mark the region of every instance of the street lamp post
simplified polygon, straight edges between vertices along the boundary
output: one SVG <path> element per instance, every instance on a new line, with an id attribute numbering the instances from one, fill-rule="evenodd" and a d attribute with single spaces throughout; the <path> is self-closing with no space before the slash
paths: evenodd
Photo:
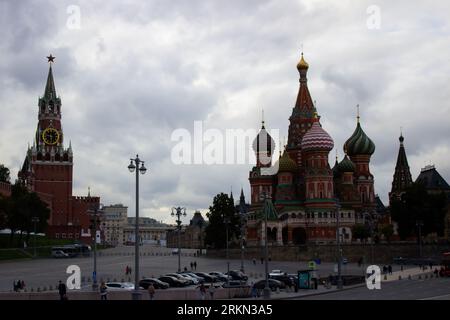
<path id="1" fill-rule="evenodd" d="M 38 257 L 37 256 L 36 253 L 36 224 L 40 221 L 38 217 L 34 216 L 31 221 L 34 223 L 34 258 Z"/>
<path id="2" fill-rule="evenodd" d="M 182 222 L 180 218 L 182 216 L 186 216 L 186 208 L 177 207 L 173 207 L 172 209 L 171 216 L 177 216 L 177 220 L 176 220 L 178 232 L 178 272 L 181 272 L 181 246 L 180 242 L 181 228 L 181 224 Z"/>
<path id="3" fill-rule="evenodd" d="M 93 236 L 92 235 L 94 254 L 94 264 L 93 279 L 92 288 L 95 292 L 98 288 L 97 273 L 97 241 L 96 237 L 97 233 L 97 226 L 99 222 L 99 216 L 101 212 L 101 205 L 97 206 L 96 204 L 95 207 L 91 208 L 88 212 L 90 213 L 91 229 Z"/>
<path id="4" fill-rule="evenodd" d="M 423 221 L 419 220 L 416 221 L 416 225 L 418 228 L 418 236 L 419 254 L 419 258 L 423 257 L 422 256 L 422 242 L 421 229 L 423 225 Z"/>
<path id="5" fill-rule="evenodd" d="M 144 165 L 144 161 L 141 160 L 137 154 L 135 159 L 130 159 L 130 163 L 128 168 L 131 173 L 136 172 L 136 206 L 135 229 L 135 287 L 132 293 L 132 300 L 141 300 L 141 294 L 139 290 L 139 247 L 140 243 L 139 230 L 139 173 L 145 174 L 147 170 Z"/>
<path id="6" fill-rule="evenodd" d="M 268 268 L 268 238 L 267 227 L 268 223 L 267 218 L 268 213 L 267 210 L 268 210 L 267 205 L 268 207 L 267 201 L 271 201 L 269 196 L 268 196 L 266 192 L 262 192 L 261 198 L 263 201 L 263 210 L 265 226 L 264 225 L 264 230 L 265 240 L 264 238 L 265 252 L 265 286 L 263 292 L 264 299 L 270 299 L 271 294 L 270 290 L 268 274 L 269 273 Z"/>
<path id="7" fill-rule="evenodd" d="M 230 274 L 229 276 L 230 271 L 229 252 L 229 227 L 230 221 L 229 217 L 224 217 L 224 221 L 226 229 L 226 251 L 227 269 L 227 287 L 229 284 L 229 280 Z"/>
<path id="8" fill-rule="evenodd" d="M 241 209 L 240 215 L 241 225 L 241 243 L 240 241 L 241 249 L 241 270 L 244 274 L 245 273 L 244 266 L 244 241 L 245 225 L 245 221 L 244 214 L 242 211 L 242 207 Z"/>
<path id="9" fill-rule="evenodd" d="M 337 288 L 341 290 L 343 285 L 342 281 L 341 270 L 342 258 L 342 254 L 340 240 L 341 236 L 340 227 L 340 204 L 337 204 L 337 214 L 336 219 L 337 239 L 338 259 L 338 271 Z"/>

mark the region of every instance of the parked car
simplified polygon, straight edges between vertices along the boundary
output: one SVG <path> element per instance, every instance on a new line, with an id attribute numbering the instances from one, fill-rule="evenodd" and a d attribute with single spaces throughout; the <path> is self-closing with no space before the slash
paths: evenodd
<path id="1" fill-rule="evenodd" d="M 204 272 L 195 272 L 196 275 L 201 277 L 204 278 L 205 282 L 209 282 L 209 283 L 213 282 L 217 282 L 218 278 L 214 276 L 206 273 Z"/>
<path id="2" fill-rule="evenodd" d="M 272 270 L 269 274 L 269 276 L 271 276 L 282 275 L 286 273 L 281 270 Z"/>
<path id="3" fill-rule="evenodd" d="M 184 287 L 189 285 L 187 281 L 185 280 L 181 280 L 175 277 L 169 276 L 162 276 L 157 279 L 163 282 L 168 283 L 170 287 Z"/>
<path id="4" fill-rule="evenodd" d="M 199 281 L 197 277 L 198 276 L 194 277 L 190 275 L 188 274 L 190 273 L 176 273 L 178 274 L 187 280 L 191 282 L 193 282 L 191 283 L 195 285 L 200 283 L 199 282 Z"/>
<path id="5" fill-rule="evenodd" d="M 68 258 L 69 256 L 70 255 L 61 250 L 55 250 L 53 251 L 52 252 L 52 257 L 57 258 Z"/>
<path id="6" fill-rule="evenodd" d="M 194 281 L 190 278 L 180 275 L 182 274 L 174 273 L 168 273 L 170 274 L 166 274 L 164 275 L 169 276 L 177 278 L 179 280 L 185 281 L 188 284 L 186 285 L 190 285 L 194 284 Z"/>
<path id="7" fill-rule="evenodd" d="M 115 291 L 129 291 L 134 290 L 134 286 L 135 287 L 133 283 L 125 282 L 106 282 L 105 284 L 108 290 Z"/>
<path id="8" fill-rule="evenodd" d="M 286 288 L 286 286 L 283 282 L 273 279 L 269 279 L 269 287 L 272 291 L 276 291 L 278 289 L 282 289 Z M 265 280 L 260 280 L 254 284 L 255 288 L 259 290 L 263 290 L 265 288 L 266 282 Z"/>
<path id="9" fill-rule="evenodd" d="M 172 252 L 173 255 L 178 255 L 178 249 L 176 248 L 177 249 L 173 249 Z"/>
<path id="10" fill-rule="evenodd" d="M 187 275 L 198 280 L 198 284 L 199 282 L 200 284 L 205 282 L 205 279 L 202 277 L 196 275 L 195 273 L 191 272 L 182 272 L 182 273 Z"/>
<path id="11" fill-rule="evenodd" d="M 148 278 L 141 280 L 139 283 L 140 287 L 145 288 L 143 289 L 148 289 L 150 283 L 153 284 L 154 288 L 157 289 L 166 289 L 170 287 L 171 286 L 167 283 L 154 278 Z"/>
<path id="12" fill-rule="evenodd" d="M 233 280 L 240 280 L 247 281 L 249 277 L 242 272 L 238 270 L 232 270 L 228 273 L 229 272 L 225 273 L 225 275 L 229 274 L 229 275 L 232 279 Z"/>
<path id="13" fill-rule="evenodd" d="M 220 272 L 214 271 L 215 272 L 210 272 L 209 275 L 212 275 L 216 277 L 218 281 L 222 281 L 223 282 L 227 281 L 227 275 L 224 274 Z"/>
<path id="14" fill-rule="evenodd" d="M 342 257 L 342 262 L 344 265 L 348 263 L 348 259 L 344 257 L 343 259 Z"/>
<path id="15" fill-rule="evenodd" d="M 276 274 L 270 273 L 269 276 L 270 279 L 274 279 L 279 281 L 283 283 L 287 286 L 292 285 L 294 285 L 295 282 L 297 277 L 291 276 L 293 275 L 283 274 Z"/>

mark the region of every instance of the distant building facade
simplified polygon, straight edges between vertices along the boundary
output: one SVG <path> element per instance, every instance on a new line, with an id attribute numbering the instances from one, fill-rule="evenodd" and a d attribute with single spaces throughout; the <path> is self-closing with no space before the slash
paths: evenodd
<path id="1" fill-rule="evenodd" d="M 193 216 L 188 226 L 182 226 L 180 234 L 180 247 L 182 248 L 201 249 L 205 248 L 204 240 L 205 238 L 205 230 L 207 223 L 203 217 L 200 211 L 196 211 Z M 178 248 L 178 229 L 175 227 L 167 233 L 167 246 L 173 248 Z"/>
<path id="2" fill-rule="evenodd" d="M 128 207 L 124 206 L 121 204 L 112 205 L 103 207 L 103 230 L 105 242 L 107 244 L 114 246 L 122 245 L 124 242 L 124 229 L 127 223 L 127 211 Z"/>
<path id="3" fill-rule="evenodd" d="M 167 232 L 171 229 L 169 225 L 159 222 L 154 219 L 146 217 L 139 217 L 139 239 L 142 244 L 153 244 L 165 246 L 166 244 Z M 135 225 L 136 217 L 128 217 L 125 224 L 123 228 L 122 244 L 127 245 L 135 243 Z"/>

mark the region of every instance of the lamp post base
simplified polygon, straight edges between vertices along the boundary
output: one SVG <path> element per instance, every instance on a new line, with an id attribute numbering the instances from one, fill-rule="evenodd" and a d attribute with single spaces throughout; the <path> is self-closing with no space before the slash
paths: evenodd
<path id="1" fill-rule="evenodd" d="M 132 300 L 141 300 L 142 296 L 142 293 L 138 290 L 133 290 L 132 293 Z"/>
<path id="2" fill-rule="evenodd" d="M 271 292 L 270 288 L 266 288 L 266 286 L 263 290 L 263 298 L 267 300 L 271 298 Z"/>

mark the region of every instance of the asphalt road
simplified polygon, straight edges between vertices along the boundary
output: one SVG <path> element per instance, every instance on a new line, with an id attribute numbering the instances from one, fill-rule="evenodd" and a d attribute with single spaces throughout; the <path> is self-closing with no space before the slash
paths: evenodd
<path id="1" fill-rule="evenodd" d="M 406 280 L 408 279 L 383 283 L 380 290 L 369 290 L 366 286 L 336 292 L 300 298 L 302 300 L 450 300 L 450 278 L 431 278 L 433 279 L 413 280 Z"/>
<path id="2" fill-rule="evenodd" d="M 66 269 L 70 265 L 78 265 L 81 269 L 82 277 L 92 277 L 93 267 L 93 258 L 86 257 L 82 258 L 56 259 L 55 258 L 32 260 L 21 260 L 0 262 L 0 291 L 12 291 L 13 281 L 18 279 L 24 280 L 28 289 L 46 286 L 47 287 L 57 285 L 58 281 L 67 279 Z M 128 277 L 134 282 L 134 274 L 125 277 L 125 269 L 128 264 L 134 270 L 134 255 L 108 256 L 97 257 L 97 269 L 98 279 L 115 279 L 128 281 Z M 178 256 L 172 254 L 164 256 L 140 256 L 140 278 L 153 276 L 157 277 L 163 274 L 178 271 Z M 186 267 L 190 269 L 190 261 L 197 261 L 197 271 L 204 272 L 218 271 L 225 272 L 227 267 L 226 260 L 201 257 L 187 257 L 181 256 L 181 268 Z M 299 269 L 308 269 L 307 262 L 270 261 L 268 270 L 279 269 L 289 273 L 296 273 Z M 244 267 L 247 274 L 253 275 L 252 279 L 262 278 L 264 274 L 264 265 L 259 261 L 254 265 L 252 261 L 252 257 L 245 261 Z M 318 276 L 326 276 L 333 272 L 334 263 L 324 263 L 318 266 Z M 363 269 L 355 264 L 349 264 L 342 267 L 343 274 L 363 274 Z M 145 246 L 141 248 L 141 252 L 170 253 L 172 249 L 156 247 Z M 134 247 L 123 247 L 103 250 L 104 253 L 125 252 L 134 252 Z M 239 269 L 241 264 L 240 260 L 230 260 L 230 269 Z M 192 253 L 196 250 L 181 250 L 186 253 Z M 394 271 L 399 268 L 394 265 Z"/>

